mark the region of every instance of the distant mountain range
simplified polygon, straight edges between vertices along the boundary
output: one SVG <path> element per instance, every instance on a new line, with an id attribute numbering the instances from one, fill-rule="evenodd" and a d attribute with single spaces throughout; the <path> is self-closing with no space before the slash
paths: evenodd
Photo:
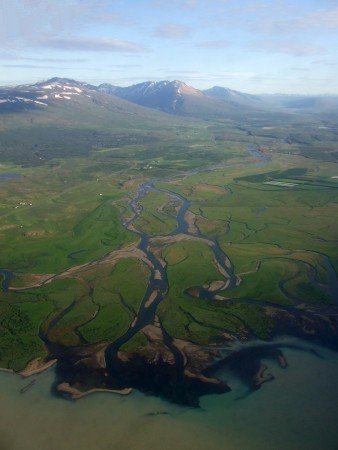
<path id="1" fill-rule="evenodd" d="M 232 118 L 238 119 L 240 115 L 251 114 L 256 110 L 299 110 L 310 113 L 328 111 L 338 111 L 338 96 L 309 96 L 276 94 L 272 95 L 252 95 L 217 86 L 206 90 L 199 90 L 180 81 L 165 81 L 153 82 L 149 81 L 122 88 L 108 83 L 97 86 L 69 79 L 55 77 L 44 82 L 40 82 L 32 85 L 22 85 L 14 87 L 0 87 L 0 112 L 12 112 L 30 109 L 40 109 L 56 103 L 67 102 L 78 104 L 84 101 L 98 104 L 103 103 L 106 108 L 113 108 L 127 109 L 126 104 L 118 101 L 118 99 L 144 107 L 155 109 L 166 113 L 183 116 L 196 117 L 205 119 Z"/>

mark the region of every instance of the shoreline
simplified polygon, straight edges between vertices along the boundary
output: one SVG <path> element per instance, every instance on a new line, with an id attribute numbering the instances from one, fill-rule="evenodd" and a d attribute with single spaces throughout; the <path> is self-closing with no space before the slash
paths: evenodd
<path id="1" fill-rule="evenodd" d="M 42 361 L 40 357 L 31 361 L 26 367 L 26 368 L 19 372 L 17 374 L 23 377 L 23 378 L 27 378 L 33 375 L 39 374 L 39 373 L 43 372 L 53 366 L 57 361 L 57 359 L 53 359 L 47 362 L 46 363 Z"/>
<path id="2" fill-rule="evenodd" d="M 9 373 L 15 374 L 16 373 L 13 369 L 3 368 L 0 367 L 0 372 Z"/>
<path id="3" fill-rule="evenodd" d="M 61 393 L 65 393 L 70 394 L 73 400 L 77 400 L 94 393 L 102 392 L 106 392 L 121 395 L 128 395 L 134 390 L 131 388 L 127 388 L 119 390 L 112 389 L 98 388 L 94 388 L 84 392 L 72 387 L 69 383 L 65 382 L 60 384 L 57 387 L 57 391 Z"/>

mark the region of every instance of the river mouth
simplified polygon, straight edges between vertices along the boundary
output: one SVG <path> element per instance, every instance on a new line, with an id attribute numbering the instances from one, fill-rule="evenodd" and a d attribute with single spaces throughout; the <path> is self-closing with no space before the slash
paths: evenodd
<path id="1" fill-rule="evenodd" d="M 74 365 L 68 366 L 64 359 L 61 365 L 58 365 L 56 372 L 56 380 L 53 386 L 53 395 L 71 398 L 68 392 L 64 392 L 60 388 L 60 383 L 66 383 L 72 386 L 76 386 L 81 392 L 88 392 L 94 389 L 99 390 L 101 389 L 118 393 L 123 391 L 136 389 L 144 394 L 163 398 L 165 400 L 179 405 L 193 407 L 199 407 L 200 397 L 205 395 L 225 393 L 231 391 L 225 382 L 220 381 L 217 383 L 206 383 L 202 379 L 193 377 L 186 376 L 182 368 L 174 364 L 169 364 L 164 361 L 158 361 L 155 363 L 151 363 L 145 358 L 140 355 L 134 355 L 129 361 L 115 361 L 114 367 L 110 367 L 109 370 L 94 371 L 89 369 L 74 367 Z"/>
<path id="2" fill-rule="evenodd" d="M 232 390 L 224 395 L 206 395 L 201 398 L 200 408 L 190 408 L 168 402 L 158 397 L 143 394 L 136 390 L 127 397 L 103 393 L 92 395 L 75 402 L 59 400 L 50 394 L 50 386 L 55 376 L 52 368 L 36 377 L 36 384 L 23 395 L 19 392 L 29 381 L 8 373 L 0 373 L 0 395 L 4 406 L 0 411 L 0 443 L 4 449 L 19 450 L 47 449 L 51 450 L 97 449 L 144 450 L 157 446 L 159 441 L 163 450 L 192 448 L 199 450 L 211 449 L 216 450 L 242 450 L 285 450 L 287 444 L 287 450 L 335 450 L 338 437 L 336 420 L 338 412 L 338 396 L 337 383 L 338 355 L 324 348 L 309 345 L 307 352 L 284 346 L 283 351 L 290 369 L 283 369 L 274 361 L 263 361 L 275 378 L 273 382 L 267 382 L 259 389 L 246 396 L 247 387 L 226 368 L 219 369 L 219 376 L 228 382 Z M 301 341 L 289 339 L 289 343 L 298 346 L 304 345 Z"/>
<path id="3" fill-rule="evenodd" d="M 230 373 L 246 387 L 240 398 L 244 398 L 261 388 L 264 384 L 275 380 L 275 366 L 287 371 L 289 363 L 285 355 L 289 350 L 311 354 L 317 358 L 320 365 L 321 354 L 314 349 L 321 341 L 318 336 L 300 337 L 290 328 L 290 334 L 278 336 L 269 341 L 254 340 L 248 341 L 224 341 L 212 346 L 200 346 L 190 343 L 185 343 L 186 347 L 180 345 L 167 334 L 161 344 L 158 340 L 151 351 L 152 342 L 148 342 L 147 353 L 140 351 L 132 354 L 119 351 L 116 345 L 106 343 L 106 364 L 103 368 L 93 364 L 92 354 L 97 353 L 99 345 L 66 349 L 59 347 L 54 350 L 53 357 L 58 358 L 55 381 L 52 390 L 53 394 L 68 399 L 80 398 L 88 393 L 102 390 L 120 393 L 128 393 L 135 389 L 147 395 L 155 396 L 178 405 L 193 407 L 200 407 L 202 396 L 229 393 L 232 389 L 224 373 Z M 338 339 L 331 336 L 321 342 L 334 351 L 338 352 Z M 62 388 L 66 384 L 76 390 L 74 392 Z"/>

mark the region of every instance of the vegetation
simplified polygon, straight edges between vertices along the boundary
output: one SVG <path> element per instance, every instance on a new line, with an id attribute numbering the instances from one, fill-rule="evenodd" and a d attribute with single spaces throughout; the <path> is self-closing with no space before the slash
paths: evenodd
<path id="1" fill-rule="evenodd" d="M 132 258 L 127 258 L 117 263 L 112 270 L 108 269 L 102 272 L 95 272 L 91 274 L 91 278 L 93 285 L 92 300 L 97 306 L 97 310 L 93 318 L 80 328 L 79 330 L 88 343 L 92 343 L 103 341 L 114 341 L 127 330 L 137 315 L 148 284 L 149 270 L 142 262 Z"/>
<path id="2" fill-rule="evenodd" d="M 41 324 L 50 313 L 52 309 L 52 303 L 47 301 L 34 301 L 31 293 L 26 293 L 7 296 L 7 298 L 2 300 L 0 304 L 0 335 L 1 339 L 0 358 L 0 363 L 1 367 L 17 370 L 22 370 L 32 359 L 46 355 L 46 350 L 39 336 L 39 329 Z M 10 301 L 15 297 L 15 302 Z"/>
<path id="3" fill-rule="evenodd" d="M 212 121 L 174 117 L 133 106 L 133 114 L 94 108 L 85 109 L 80 106 L 76 112 L 54 106 L 45 117 L 38 110 L 16 115 L 5 115 L 1 130 L 0 177 L 2 197 L 0 204 L 1 267 L 13 275 L 7 290 L 8 273 L 0 271 L 0 366 L 20 370 L 33 358 L 47 355 L 49 346 L 56 343 L 65 347 L 115 341 L 129 330 L 145 306 L 147 289 L 154 273 L 156 260 L 165 264 L 165 297 L 155 305 L 153 313 L 170 336 L 203 345 L 223 342 L 227 337 L 268 339 L 273 336 L 274 322 L 267 312 L 270 305 L 280 308 L 328 305 L 333 302 L 338 268 L 337 228 L 338 204 L 338 178 L 336 136 L 331 127 L 323 128 L 321 118 L 269 115 Z M 191 226 L 185 236 L 177 236 L 177 219 L 182 200 L 175 193 L 187 199 Z M 137 329 L 131 339 L 123 344 L 121 350 L 131 353 L 146 347 L 147 339 Z M 227 268 L 222 270 L 216 260 L 214 248 L 216 244 L 229 260 Z M 155 178 L 155 187 L 138 198 L 138 185 Z M 131 199 L 136 199 L 139 211 L 133 221 Z M 213 291 L 208 288 L 215 282 L 221 287 Z M 139 244 L 141 235 L 145 238 L 143 247 Z M 5 174 L 17 174 L 12 177 L 1 177 Z"/>

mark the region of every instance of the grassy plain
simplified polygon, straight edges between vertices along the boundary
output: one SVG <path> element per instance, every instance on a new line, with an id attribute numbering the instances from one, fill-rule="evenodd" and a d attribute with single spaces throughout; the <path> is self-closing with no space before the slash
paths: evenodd
<path id="1" fill-rule="evenodd" d="M 179 182 L 161 183 L 161 187 L 174 188 L 184 194 L 191 202 L 190 210 L 197 215 L 196 225 L 203 234 L 216 237 L 222 248 L 234 265 L 235 271 L 241 281 L 238 286 L 224 292 L 224 297 L 239 298 L 250 298 L 275 303 L 291 304 L 295 301 L 314 302 L 329 302 L 327 271 L 328 257 L 335 270 L 338 270 L 337 233 L 335 222 L 338 215 L 338 180 L 332 177 L 336 166 L 331 163 L 323 163 L 319 166 L 307 158 L 289 156 L 285 158 L 274 157 L 273 162 L 255 166 L 225 168 L 220 170 L 186 177 Z M 293 186 L 265 185 L 266 180 L 290 182 Z M 283 169 L 288 165 L 289 169 Z"/>
<path id="2" fill-rule="evenodd" d="M 175 230 L 177 224 L 175 219 L 164 212 L 166 204 L 170 203 L 170 199 L 167 194 L 156 191 L 150 191 L 140 202 L 142 207 L 142 211 L 138 219 L 134 223 L 135 227 L 145 233 L 151 235 L 165 235 Z"/>
<path id="3" fill-rule="evenodd" d="M 168 265 L 167 272 L 169 288 L 169 294 L 159 307 L 158 312 L 164 326 L 169 334 L 182 339 L 186 339 L 201 344 L 214 342 L 223 334 L 228 332 L 241 333 L 247 325 L 255 335 L 261 338 L 269 337 L 270 321 L 259 308 L 254 305 L 227 304 L 216 301 L 208 301 L 196 298 L 191 298 L 185 291 L 189 288 L 202 286 L 217 280 L 226 281 L 217 269 L 212 251 L 205 243 L 193 242 L 180 242 L 163 249 L 162 256 Z"/>

